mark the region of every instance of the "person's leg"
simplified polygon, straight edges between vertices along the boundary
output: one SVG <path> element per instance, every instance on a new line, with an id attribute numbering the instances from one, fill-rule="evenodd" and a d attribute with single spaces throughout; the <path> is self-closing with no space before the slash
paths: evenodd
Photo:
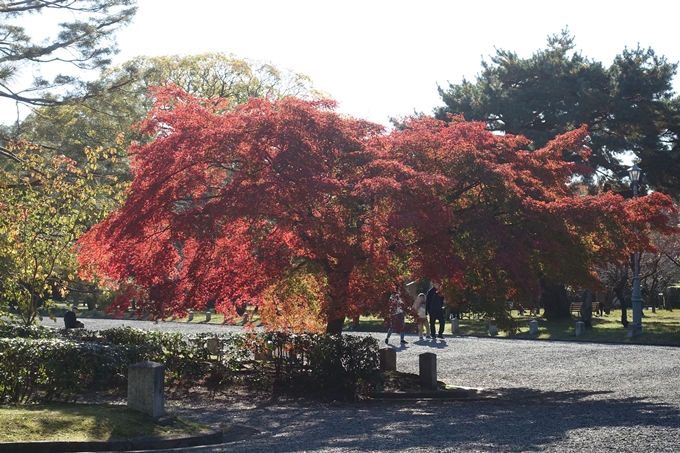
<path id="1" fill-rule="evenodd" d="M 402 316 L 400 316 L 399 321 L 400 333 L 401 343 L 405 343 L 405 337 L 404 339 L 405 333 L 405 318 L 402 314 Z"/>
<path id="2" fill-rule="evenodd" d="M 445 318 L 443 312 L 439 317 L 439 329 L 438 334 L 440 338 L 444 336 L 443 335 L 445 324 Z"/>
<path id="3" fill-rule="evenodd" d="M 392 328 L 391 324 L 389 328 L 388 327 L 387 335 L 385 341 L 385 343 L 388 343 L 390 337 L 393 329 Z"/>
<path id="4" fill-rule="evenodd" d="M 430 316 L 429 323 L 431 334 L 434 338 L 435 326 L 435 319 L 436 319 L 431 313 Z"/>
<path id="5" fill-rule="evenodd" d="M 427 318 L 422 318 L 423 324 L 424 324 L 427 337 L 430 337 L 431 333 L 429 323 L 427 322 Z"/>

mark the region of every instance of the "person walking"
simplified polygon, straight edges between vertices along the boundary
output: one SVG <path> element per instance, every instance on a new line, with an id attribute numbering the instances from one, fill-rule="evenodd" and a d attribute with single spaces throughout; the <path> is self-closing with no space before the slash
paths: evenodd
<path id="1" fill-rule="evenodd" d="M 394 332 L 400 333 L 401 345 L 406 344 L 405 337 L 405 313 L 403 300 L 398 293 L 392 293 L 389 302 L 389 311 L 390 325 L 388 329 L 385 344 L 389 344 L 389 339 L 393 331 Z"/>
<path id="2" fill-rule="evenodd" d="M 444 338 L 443 335 L 445 325 L 444 308 L 445 303 L 444 301 L 444 297 L 439 293 L 440 283 L 434 283 L 432 288 L 428 292 L 426 298 L 426 312 L 429 316 L 430 322 L 430 329 L 433 339 L 435 335 L 435 321 L 439 320 L 438 338 Z"/>
<path id="3" fill-rule="evenodd" d="M 417 328 L 420 340 L 423 340 L 423 335 L 425 331 L 428 339 L 431 339 L 430 332 L 430 327 L 427 319 L 426 302 L 426 297 L 424 293 L 420 293 L 416 298 L 413 305 L 413 308 L 417 322 Z"/>

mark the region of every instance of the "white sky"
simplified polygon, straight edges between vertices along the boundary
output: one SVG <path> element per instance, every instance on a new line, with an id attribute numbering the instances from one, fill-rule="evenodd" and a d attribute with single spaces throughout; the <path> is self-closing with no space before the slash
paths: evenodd
<path id="1" fill-rule="evenodd" d="M 648 0 L 643 2 L 598 0 L 561 2 L 521 0 L 516 1 L 374 0 L 277 0 L 139 0 L 139 10 L 133 24 L 118 34 L 120 52 L 115 61 L 120 63 L 139 55 L 193 54 L 214 51 L 232 52 L 238 57 L 270 61 L 278 66 L 309 75 L 316 86 L 340 102 L 340 111 L 387 125 L 389 117 L 412 114 L 414 110 L 429 113 L 441 103 L 436 84 L 446 87 L 449 81 L 457 84 L 465 77 L 472 81 L 481 68 L 480 61 L 494 53 L 494 47 L 515 51 L 523 58 L 546 46 L 546 37 L 568 27 L 575 39 L 576 48 L 590 58 L 608 65 L 626 47 L 651 47 L 672 62 L 680 62 L 680 48 L 676 23 L 680 13 L 680 2 L 669 0 Z"/>

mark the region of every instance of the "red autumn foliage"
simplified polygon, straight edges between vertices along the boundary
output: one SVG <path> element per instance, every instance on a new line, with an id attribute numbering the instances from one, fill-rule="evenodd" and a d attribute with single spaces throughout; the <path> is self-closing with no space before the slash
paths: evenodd
<path id="1" fill-rule="evenodd" d="M 333 101 L 303 101 L 291 98 L 275 101 L 255 99 L 230 111 L 225 101 L 197 99 L 172 86 L 156 91 L 156 108 L 140 128 L 156 138 L 151 144 L 130 149 L 134 179 L 125 205 L 79 240 L 81 263 L 103 278 L 143 289 L 136 308 L 157 318 L 181 314 L 214 300 L 219 311 L 233 315 L 234 305 L 246 300 L 263 308 L 270 323 L 294 328 L 305 310 L 327 322 L 363 311 L 381 311 L 382 296 L 406 275 L 446 280 L 449 285 L 495 301 L 516 293 L 536 293 L 540 277 L 563 283 L 592 283 L 595 264 L 623 258 L 632 246 L 649 247 L 645 234 L 634 235 L 631 228 L 671 231 L 673 206 L 668 198 L 656 193 L 630 202 L 612 194 L 578 197 L 566 186 L 577 165 L 561 161 L 563 149 L 588 156 L 586 128 L 562 136 L 535 152 L 522 151 L 523 137 L 491 135 L 481 123 L 467 123 L 459 119 L 448 124 L 428 118 L 406 120 L 403 128 L 386 134 L 381 126 L 336 114 Z M 130 300 L 121 296 L 115 306 L 124 308 Z M 307 321 L 296 325 L 311 328 Z"/>

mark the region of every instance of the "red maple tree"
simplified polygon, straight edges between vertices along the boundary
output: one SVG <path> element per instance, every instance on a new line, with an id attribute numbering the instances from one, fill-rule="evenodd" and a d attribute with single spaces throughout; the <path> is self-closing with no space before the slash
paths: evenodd
<path id="1" fill-rule="evenodd" d="M 574 153 L 586 160 L 589 153 L 587 127 L 582 128 L 558 137 L 542 149 L 526 151 L 526 138 L 509 135 L 495 135 L 487 131 L 482 123 L 469 123 L 458 117 L 447 123 L 428 118 L 406 120 L 401 129 L 392 134 L 389 153 L 392 158 L 402 163 L 413 176 L 405 179 L 397 195 L 401 201 L 391 220 L 401 231 L 405 249 L 410 251 L 410 268 L 415 275 L 445 281 L 450 301 L 487 302 L 485 309 L 503 316 L 505 299 L 516 297 L 521 300 L 537 299 L 546 284 L 567 284 L 577 287 L 596 287 L 599 281 L 593 270 L 602 263 L 626 260 L 629 250 L 650 249 L 647 232 L 652 229 L 666 233 L 677 231 L 677 218 L 672 215 L 676 210 L 669 198 L 658 193 L 628 201 L 612 193 L 584 196 L 574 193 L 567 184 L 575 174 L 593 171 L 584 165 L 563 161 L 564 151 Z"/>
<path id="2" fill-rule="evenodd" d="M 81 262 L 103 277 L 136 288 L 137 310 L 158 318 L 185 313 L 188 309 L 201 307 L 212 300 L 219 311 L 231 314 L 235 305 L 246 301 L 280 313 L 287 301 L 276 298 L 276 289 L 288 295 L 292 286 L 310 294 L 301 303 L 315 304 L 314 311 L 329 323 L 357 310 L 393 287 L 399 271 L 389 260 L 389 252 L 381 242 L 378 216 L 363 193 L 358 189 L 383 137 L 382 126 L 336 114 L 333 101 L 305 101 L 289 98 L 276 102 L 257 98 L 230 111 L 226 100 L 204 100 L 192 97 L 176 87 L 157 90 L 157 107 L 140 128 L 157 138 L 150 144 L 130 149 L 134 179 L 125 205 L 80 240 Z M 113 306 L 126 309 L 131 293 L 123 292 Z"/>
<path id="3" fill-rule="evenodd" d="M 586 128 L 562 136 L 536 152 L 522 151 L 525 138 L 490 134 L 481 123 L 466 123 L 460 118 L 448 124 L 428 118 L 406 120 L 403 127 L 386 134 L 381 126 L 335 113 L 333 101 L 270 100 L 257 99 L 231 110 L 226 100 L 194 98 L 175 86 L 156 91 L 156 108 L 139 128 L 156 138 L 152 143 L 130 149 L 134 179 L 125 205 L 79 240 L 80 260 L 89 270 L 123 288 L 113 307 L 125 308 L 134 296 L 137 310 L 159 319 L 216 301 L 216 309 L 229 315 L 245 301 L 263 308 L 263 318 L 276 327 L 319 329 L 304 316 L 307 312 L 326 324 L 326 331 L 338 331 L 345 316 L 382 310 L 383 297 L 408 275 L 445 281 L 452 297 L 472 297 L 499 303 L 514 294 L 537 294 L 541 277 L 574 285 L 594 282 L 594 264 L 623 257 L 630 247 L 648 246 L 644 235 L 632 235 L 632 228 L 672 230 L 668 214 L 673 208 L 669 199 L 656 193 L 629 203 L 612 194 L 578 197 L 566 185 L 579 166 L 561 161 L 563 149 L 588 157 Z"/>

